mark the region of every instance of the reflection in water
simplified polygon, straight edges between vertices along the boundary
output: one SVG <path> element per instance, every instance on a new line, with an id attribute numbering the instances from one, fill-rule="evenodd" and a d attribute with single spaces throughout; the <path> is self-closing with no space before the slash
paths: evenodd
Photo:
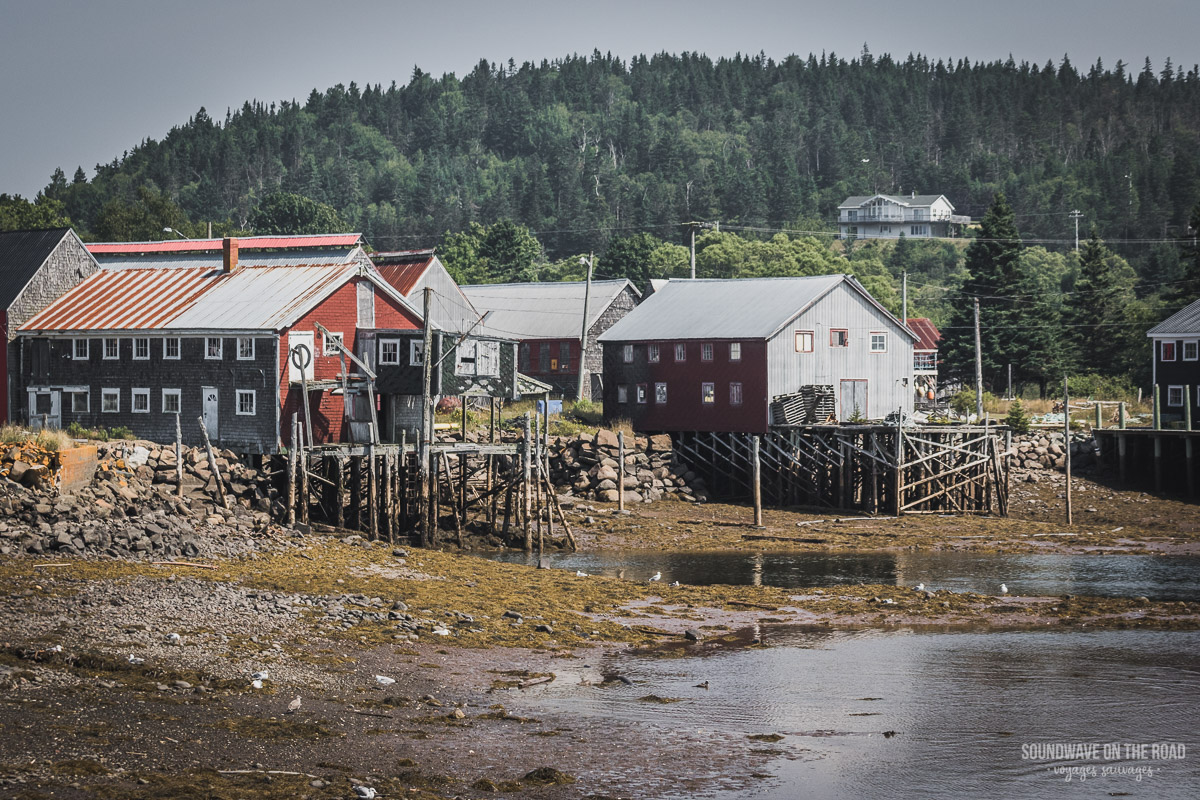
<path id="1" fill-rule="evenodd" d="M 1143 596 L 1159 600 L 1200 600 L 1200 558 L 1189 556 L 1012 555 L 942 552 L 861 553 L 803 552 L 710 552 L 597 551 L 582 553 L 557 553 L 543 557 L 552 568 L 622 577 L 641 582 L 661 570 L 664 583 L 766 585 L 794 588 L 866 583 L 909 585 L 924 583 L 927 588 L 998 594 L 1001 583 L 1006 583 L 1011 593 L 1022 595 L 1056 595 Z M 516 563 L 535 563 L 532 557 L 508 551 L 487 556 Z"/>
<path id="2" fill-rule="evenodd" d="M 934 634 L 817 631 L 772 625 L 768 634 L 773 647 L 720 651 L 684 661 L 649 657 L 634 650 L 609 655 L 579 672 L 563 672 L 538 695 L 513 700 L 536 710 L 623 721 L 665 738 L 686 731 L 715 733 L 731 743 L 762 732 L 785 735 L 775 747 L 785 752 L 768 765 L 773 778 L 756 787 L 712 796 L 761 798 L 990 797 L 1056 798 L 1108 796 L 1125 792 L 1134 797 L 1189 798 L 1200 796 L 1200 743 L 1194 739 L 1194 703 L 1200 695 L 1200 633 L 1120 631 L 1056 633 L 1044 632 Z M 1068 783 L 1053 768 L 1080 765 L 1077 761 L 1038 761 L 1022 758 L 1022 745 L 1077 743 L 1186 743 L 1186 759 L 1148 763 L 1159 772 L 1141 781 L 1109 775 Z M 601 671 L 629 676 L 635 684 L 603 687 L 580 684 L 598 678 Z M 682 701 L 661 707 L 637 701 L 648 692 Z"/>

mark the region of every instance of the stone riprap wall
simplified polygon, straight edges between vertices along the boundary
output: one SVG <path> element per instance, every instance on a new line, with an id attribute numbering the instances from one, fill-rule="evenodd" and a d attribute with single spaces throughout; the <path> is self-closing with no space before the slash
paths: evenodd
<path id="1" fill-rule="evenodd" d="M 1032 431 L 1028 434 L 1012 436 L 1012 466 L 1015 472 L 1027 473 L 1042 470 L 1065 470 L 1067 446 L 1063 430 Z M 1088 471 L 1097 465 L 1095 440 L 1090 432 L 1072 432 L 1070 444 L 1073 471 Z"/>

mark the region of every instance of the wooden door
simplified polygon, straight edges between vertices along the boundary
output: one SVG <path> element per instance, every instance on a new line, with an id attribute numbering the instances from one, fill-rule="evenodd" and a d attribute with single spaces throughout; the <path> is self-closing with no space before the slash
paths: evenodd
<path id="1" fill-rule="evenodd" d="M 210 440 L 215 441 L 219 439 L 219 390 L 215 387 L 202 387 L 202 415 Z"/>
<path id="2" fill-rule="evenodd" d="M 844 423 L 853 419 L 859 419 L 864 420 L 869 419 L 867 381 L 862 379 L 842 379 L 840 386 L 840 398 L 839 421 Z"/>

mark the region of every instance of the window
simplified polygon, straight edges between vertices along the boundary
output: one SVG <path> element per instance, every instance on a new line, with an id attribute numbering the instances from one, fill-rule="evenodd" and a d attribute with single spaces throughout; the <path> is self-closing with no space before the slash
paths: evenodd
<path id="1" fill-rule="evenodd" d="M 617 403 L 624 404 L 628 402 L 628 385 L 617 385 Z"/>
<path id="2" fill-rule="evenodd" d="M 570 354 L 571 346 L 569 342 L 561 342 L 559 348 L 559 362 L 558 366 L 560 371 L 568 371 L 570 368 Z"/>
<path id="3" fill-rule="evenodd" d="M 1167 405 L 1170 407 L 1179 407 L 1183 406 L 1183 385 L 1177 386 L 1168 386 L 1167 393 Z"/>
<path id="4" fill-rule="evenodd" d="M 739 342 L 734 342 L 729 344 L 729 361 L 741 361 L 741 348 Z"/>
<path id="5" fill-rule="evenodd" d="M 729 396 L 730 404 L 736 406 L 741 405 L 743 401 L 743 390 L 741 382 L 731 382 L 729 385 Z"/>
<path id="6" fill-rule="evenodd" d="M 660 348 L 658 344 L 647 344 L 647 359 L 649 363 L 659 363 L 660 359 Z"/>
<path id="7" fill-rule="evenodd" d="M 73 339 L 73 359 L 78 360 L 89 360 L 89 340 L 85 338 Z"/>
<path id="8" fill-rule="evenodd" d="M 237 360 L 253 360 L 255 357 L 255 340 L 251 337 L 239 337 L 237 340 Z"/>
<path id="9" fill-rule="evenodd" d="M 623 363 L 632 363 L 633 361 L 634 349 L 632 344 L 625 344 L 622 349 Z"/>
<path id="10" fill-rule="evenodd" d="M 929 227 L 926 225 L 910 225 L 910 235 L 917 236 L 927 236 L 929 232 Z"/>
<path id="11" fill-rule="evenodd" d="M 811 331 L 797 331 L 795 334 L 795 351 L 799 353 L 809 353 L 813 352 L 814 346 L 814 333 Z"/>
<path id="12" fill-rule="evenodd" d="M 531 365 L 531 346 L 527 343 L 522 343 L 520 346 L 520 365 L 519 369 L 523 372 L 529 372 Z"/>
<path id="13" fill-rule="evenodd" d="M 103 360 L 115 360 L 119 359 L 119 338 L 103 338 Z"/>
<path id="14" fill-rule="evenodd" d="M 255 390 L 244 390 L 238 389 L 236 392 L 236 415 L 255 415 L 255 398 L 256 394 Z"/>
<path id="15" fill-rule="evenodd" d="M 647 384 L 637 384 L 636 389 L 637 399 L 637 403 L 642 404 L 647 403 Z"/>
<path id="16" fill-rule="evenodd" d="M 477 342 L 473 340 L 465 340 L 458 344 L 455 350 L 455 376 L 475 376 L 477 372 Z"/>
<path id="17" fill-rule="evenodd" d="M 102 413 L 119 413 L 119 389 L 113 388 L 102 388 Z"/>
<path id="18" fill-rule="evenodd" d="M 133 360 L 149 360 L 150 356 L 150 342 L 149 338 L 133 338 Z"/>
<path id="19" fill-rule="evenodd" d="M 918 352 L 914 354 L 914 370 L 936 370 L 936 353 L 928 352 Z"/>
<path id="20" fill-rule="evenodd" d="M 181 410 L 181 389 L 162 389 L 162 413 L 170 413 L 179 414 Z"/>
<path id="21" fill-rule="evenodd" d="M 1182 359 L 1185 361 L 1193 361 L 1200 360 L 1200 344 L 1196 341 L 1184 341 L 1182 351 Z"/>
<path id="22" fill-rule="evenodd" d="M 870 332 L 870 353 L 887 353 L 887 336 L 886 332 Z"/>
<path id="23" fill-rule="evenodd" d="M 702 383 L 702 403 L 705 405 L 710 405 L 715 403 L 715 383 Z"/>
<path id="24" fill-rule="evenodd" d="M 180 360 L 180 339 L 176 337 L 173 338 L 164 338 L 163 343 L 163 356 L 164 360 Z"/>
<path id="25" fill-rule="evenodd" d="M 136 388 L 132 390 L 132 407 L 131 409 L 133 413 L 149 413 L 150 407 L 150 392 L 148 388 Z"/>
<path id="26" fill-rule="evenodd" d="M 701 348 L 701 361 L 713 361 L 713 347 L 712 343 L 702 343 Z"/>
<path id="27" fill-rule="evenodd" d="M 395 339 L 379 340 L 379 363 L 383 365 L 399 365 L 399 357 L 400 341 Z"/>
<path id="28" fill-rule="evenodd" d="M 683 343 L 679 343 L 675 345 L 675 362 L 684 362 L 686 359 L 686 345 Z"/>
<path id="29" fill-rule="evenodd" d="M 1162 341 L 1161 344 L 1161 361 L 1176 361 L 1175 342 Z"/>
<path id="30" fill-rule="evenodd" d="M 667 384 L 664 382 L 657 382 L 655 385 L 655 403 L 659 405 L 665 405 L 667 402 Z"/>
<path id="31" fill-rule="evenodd" d="M 86 391 L 81 392 L 73 392 L 71 395 L 71 411 L 74 413 L 86 413 L 90 411 L 90 393 Z"/>
<path id="32" fill-rule="evenodd" d="M 412 339 L 410 342 L 410 366 L 423 366 L 424 362 L 424 344 L 423 340 Z"/>
<path id="33" fill-rule="evenodd" d="M 848 330 L 842 329 L 831 329 L 830 334 L 830 347 L 848 347 Z"/>
<path id="34" fill-rule="evenodd" d="M 337 345 L 344 341 L 342 332 L 328 332 L 323 337 L 323 356 L 336 356 L 340 355 L 341 351 Z"/>
<path id="35" fill-rule="evenodd" d="M 222 359 L 222 339 L 219 337 L 206 337 L 205 352 L 205 359 L 212 360 L 218 360 Z"/>
<path id="36" fill-rule="evenodd" d="M 551 345 L 547 342 L 542 342 L 539 346 L 539 372 L 544 373 L 551 371 L 550 361 L 551 351 Z"/>

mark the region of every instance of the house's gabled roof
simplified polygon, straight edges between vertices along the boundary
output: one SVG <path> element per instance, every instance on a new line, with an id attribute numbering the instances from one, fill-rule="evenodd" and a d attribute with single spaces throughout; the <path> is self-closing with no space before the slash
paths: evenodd
<path id="1" fill-rule="evenodd" d="M 908 327 L 917 337 L 918 341 L 914 343 L 914 350 L 921 351 L 934 351 L 938 350 L 941 334 L 929 318 L 909 318 L 907 321 Z"/>
<path id="2" fill-rule="evenodd" d="M 928 207 L 940 199 L 945 199 L 944 195 L 922 195 L 896 196 L 880 194 L 865 196 L 850 196 L 838 206 L 839 210 L 858 208 L 865 205 L 877 197 L 885 199 L 906 207 Z M 946 199 L 952 210 L 955 206 Z"/>
<path id="3" fill-rule="evenodd" d="M 372 253 L 371 261 L 384 280 L 414 305 L 423 307 L 424 299 L 418 291 L 427 288 L 433 289 L 430 315 L 435 325 L 447 331 L 483 333 L 479 325 L 480 314 L 475 308 L 436 256 L 433 249 Z"/>
<path id="4" fill-rule="evenodd" d="M 179 239 L 163 241 L 90 243 L 86 245 L 89 251 L 96 256 L 221 251 L 223 239 Z M 239 250 L 302 248 L 355 248 L 361 243 L 361 234 L 357 233 L 338 234 L 261 236 L 238 237 Z"/>
<path id="5" fill-rule="evenodd" d="M 66 236 L 75 236 L 69 227 L 49 229 L 11 231 L 0 233 L 0 309 L 7 309 L 13 304 L 50 255 Z"/>
<path id="6" fill-rule="evenodd" d="M 422 249 L 405 251 L 379 252 L 370 254 L 371 261 L 387 282 L 407 297 L 418 284 L 435 258 L 434 249 Z"/>
<path id="7" fill-rule="evenodd" d="M 487 330 L 499 336 L 527 339 L 578 339 L 581 333 L 586 282 L 547 282 L 543 283 L 489 284 L 462 287 L 463 293 L 480 314 L 491 312 L 485 324 Z M 588 307 L 590 329 L 612 304 L 627 288 L 640 298 L 640 293 L 628 279 L 592 281 Z"/>
<path id="8" fill-rule="evenodd" d="M 396 299 L 418 320 L 421 316 L 365 263 L 361 249 L 336 254 L 292 253 L 290 262 L 276 254 L 264 263 L 239 259 L 239 270 L 225 274 L 218 265 L 189 263 L 192 259 L 182 256 L 183 266 L 105 268 L 88 278 L 22 325 L 20 331 L 54 333 L 136 331 L 275 331 L 286 328 L 355 276 L 363 275 Z"/>
<path id="9" fill-rule="evenodd" d="M 602 342 L 697 339 L 768 339 L 841 283 L 845 283 L 878 309 L 880 314 L 892 320 L 898 329 L 907 330 L 855 280 L 849 275 L 825 275 L 821 276 L 732 279 L 671 280 L 598 338 Z"/>
<path id="10" fill-rule="evenodd" d="M 1147 336 L 1162 338 L 1173 336 L 1181 336 L 1200 335 L 1200 298 L 1149 330 Z"/>

